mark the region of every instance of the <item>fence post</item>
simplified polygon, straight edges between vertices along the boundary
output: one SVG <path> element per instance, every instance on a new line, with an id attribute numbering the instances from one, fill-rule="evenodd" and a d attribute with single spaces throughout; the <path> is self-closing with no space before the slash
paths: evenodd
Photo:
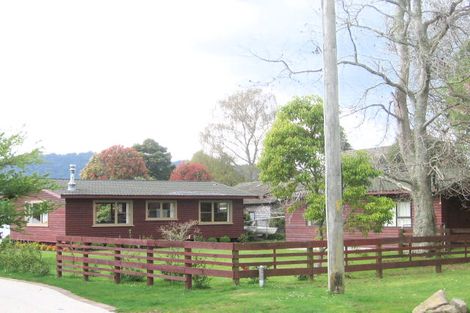
<path id="1" fill-rule="evenodd" d="M 120 270 L 122 269 L 121 264 L 121 260 L 122 258 L 120 249 L 115 249 L 117 250 L 114 250 L 115 255 L 114 259 L 115 263 L 114 270 L 114 282 L 118 284 L 120 283 L 121 279 L 121 275 Z M 123 246 L 121 245 L 116 245 L 117 248 L 121 248 Z"/>
<path id="2" fill-rule="evenodd" d="M 377 253 L 376 264 L 377 268 L 376 272 L 376 276 L 380 278 L 383 278 L 383 274 L 382 259 L 382 245 L 383 244 L 379 243 L 376 245 Z"/>
<path id="3" fill-rule="evenodd" d="M 314 262 L 313 249 L 314 248 L 310 247 L 308 248 L 307 249 L 307 266 L 309 274 L 308 276 L 310 281 L 313 281 L 314 277 Z"/>
<path id="4" fill-rule="evenodd" d="M 464 246 L 465 260 L 467 257 L 467 253 L 468 247 L 467 249 L 468 243 L 467 239 L 465 239 L 464 242 Z"/>
<path id="5" fill-rule="evenodd" d="M 62 251 L 63 249 L 61 245 L 62 243 L 61 241 L 57 240 L 56 243 L 56 266 L 57 276 L 58 278 L 62 277 L 63 260 L 62 259 Z"/>
<path id="6" fill-rule="evenodd" d="M 236 248 L 236 244 L 233 244 L 232 249 L 232 268 L 233 280 L 234 284 L 238 286 L 240 282 L 239 271 L 239 251 L 237 246 Z"/>
<path id="7" fill-rule="evenodd" d="M 273 249 L 273 268 L 276 269 L 277 267 L 276 261 L 277 261 L 276 249 Z"/>
<path id="8" fill-rule="evenodd" d="M 436 267 L 435 269 L 436 273 L 441 273 L 442 271 L 442 266 L 441 257 L 442 249 L 444 245 L 445 236 L 443 236 L 441 240 L 442 241 L 438 241 L 436 247 Z"/>
<path id="9" fill-rule="evenodd" d="M 185 288 L 187 289 L 191 289 L 192 287 L 192 274 L 188 273 L 186 273 L 186 269 L 188 269 L 192 267 L 192 263 L 190 262 L 192 258 L 191 255 L 192 250 L 190 246 L 187 247 L 186 245 L 187 243 L 185 242 L 184 246 L 184 250 L 185 254 L 184 255 L 185 263 L 184 261 L 185 271 Z"/>
<path id="10" fill-rule="evenodd" d="M 154 248 L 153 244 L 149 244 L 147 241 L 147 256 L 146 260 L 147 266 L 147 286 L 150 286 L 154 284 L 154 279 L 153 275 L 154 273 L 153 268 L 151 268 L 154 262 L 153 263 L 154 252 Z"/>
<path id="11" fill-rule="evenodd" d="M 408 256 L 409 262 L 412 262 L 412 258 L 413 238 L 414 238 L 412 235 L 410 238 L 409 236 L 408 250 L 409 258 Z"/>
<path id="12" fill-rule="evenodd" d="M 451 243 L 449 239 L 449 236 L 452 235 L 452 229 L 447 229 L 446 227 L 445 237 L 446 241 L 445 239 L 445 244 L 446 248 L 445 251 L 447 252 L 451 252 L 452 246 L 451 248 Z"/>
<path id="13" fill-rule="evenodd" d="M 399 241 L 398 245 L 399 249 L 399 256 L 403 256 L 403 252 L 404 242 L 405 231 L 404 228 L 400 228 L 399 231 Z"/>
<path id="14" fill-rule="evenodd" d="M 321 268 L 323 267 L 324 255 L 326 254 L 325 252 L 327 248 L 325 247 L 326 248 L 322 248 L 324 247 L 320 248 L 320 254 L 319 267 Z"/>
<path id="15" fill-rule="evenodd" d="M 89 264 L 88 262 L 84 260 L 83 263 L 83 277 L 85 281 L 87 281 L 89 280 L 89 276 L 88 274 L 89 270 L 88 268 Z M 91 243 L 84 243 L 83 252 L 83 259 L 88 258 L 89 254 L 87 253 L 88 249 L 88 248 L 86 247 L 91 245 Z"/>
<path id="16" fill-rule="evenodd" d="M 345 262 L 345 266 L 348 267 L 349 263 L 348 247 L 348 246 L 345 245 L 344 248 L 345 249 L 344 254 Z"/>

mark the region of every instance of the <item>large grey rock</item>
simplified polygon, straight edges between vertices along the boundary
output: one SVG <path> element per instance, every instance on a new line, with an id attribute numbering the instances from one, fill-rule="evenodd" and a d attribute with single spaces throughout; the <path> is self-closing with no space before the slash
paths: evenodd
<path id="1" fill-rule="evenodd" d="M 466 313 L 468 312 L 468 308 L 466 304 L 463 300 L 454 298 L 454 299 L 451 300 L 450 303 L 452 305 L 457 309 L 459 313 Z"/>
<path id="2" fill-rule="evenodd" d="M 442 306 L 450 304 L 449 303 L 443 290 L 439 290 L 419 305 L 414 309 L 413 309 L 412 313 L 431 313 L 428 311 L 434 310 Z"/>
<path id="3" fill-rule="evenodd" d="M 449 303 L 443 290 L 439 290 L 415 308 L 411 313 L 468 313 L 468 309 L 466 304 L 463 300 L 459 299 L 453 299 Z"/>
<path id="4" fill-rule="evenodd" d="M 450 304 L 445 304 L 443 305 L 438 307 L 434 309 L 430 309 L 425 311 L 427 313 L 459 313 L 459 311 L 457 308 Z"/>

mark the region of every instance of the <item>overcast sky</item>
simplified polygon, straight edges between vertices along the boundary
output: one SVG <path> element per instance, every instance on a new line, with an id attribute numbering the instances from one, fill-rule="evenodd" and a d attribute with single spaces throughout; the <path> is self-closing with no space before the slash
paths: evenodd
<path id="1" fill-rule="evenodd" d="M 319 43 L 321 34 L 319 8 L 320 1 L 289 0 L 267 1 L 238 0 L 160 1 L 73 1 L 60 0 L 56 1 L 0 1 L 0 131 L 27 133 L 28 147 L 41 146 L 46 153 L 98 151 L 115 144 L 130 146 L 151 137 L 171 151 L 174 160 L 188 159 L 200 148 L 199 133 L 209 123 L 216 103 L 238 89 L 257 85 L 275 94 L 279 105 L 285 104 L 293 95 L 322 94 L 322 82 L 318 76 L 300 77 L 295 80 L 281 79 L 267 85 L 279 72 L 281 68 L 253 57 L 252 52 L 265 57 L 276 58 L 282 55 L 300 67 L 315 67 L 320 65 L 321 55 L 312 58 L 313 43 Z M 371 147 L 381 142 L 382 122 L 368 119 L 358 129 L 359 115 L 341 119 L 353 148 Z M 344 106 L 358 96 L 356 90 L 367 85 L 367 81 L 353 72 L 348 73 L 340 72 L 342 101 Z"/>

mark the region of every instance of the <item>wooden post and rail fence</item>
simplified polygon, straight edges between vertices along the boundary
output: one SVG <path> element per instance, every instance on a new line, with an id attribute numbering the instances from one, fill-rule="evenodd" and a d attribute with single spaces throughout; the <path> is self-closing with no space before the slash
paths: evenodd
<path id="1" fill-rule="evenodd" d="M 229 243 L 184 241 L 174 241 L 93 237 L 63 236 L 57 238 L 56 253 L 57 276 L 62 277 L 65 273 L 82 276 L 86 281 L 91 277 L 106 277 L 119 284 L 124 276 L 143 276 L 148 285 L 154 285 L 155 278 L 184 282 L 186 288 L 191 288 L 193 275 L 228 278 L 238 285 L 241 279 L 258 277 L 258 266 L 266 266 L 266 277 L 303 275 L 313 281 L 314 276 L 327 272 L 327 246 L 326 241 Z M 446 235 L 427 237 L 414 237 L 403 235 L 393 238 L 344 240 L 345 272 L 376 271 L 377 277 L 383 277 L 384 270 L 411 267 L 433 266 L 437 272 L 441 272 L 444 265 L 470 262 L 468 247 L 470 240 L 470 234 Z"/>

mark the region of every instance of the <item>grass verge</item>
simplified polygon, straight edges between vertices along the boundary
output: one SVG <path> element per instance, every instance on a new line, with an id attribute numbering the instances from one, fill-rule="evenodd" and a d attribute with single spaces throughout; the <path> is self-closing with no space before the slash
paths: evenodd
<path id="1" fill-rule="evenodd" d="M 383 279 L 376 278 L 374 272 L 365 272 L 349 274 L 346 280 L 346 293 L 342 295 L 330 295 L 327 291 L 326 275 L 317 276 L 313 282 L 299 281 L 294 277 L 273 277 L 268 279 L 266 287 L 262 289 L 248 280 L 242 280 L 240 286 L 234 286 L 230 280 L 214 278 L 210 284 L 211 288 L 207 289 L 186 291 L 183 284 L 157 280 L 154 286 L 149 287 L 141 282 L 127 282 L 117 285 L 108 279 L 92 278 L 86 283 L 80 276 L 65 275 L 61 280 L 54 276 L 54 254 L 50 252 L 43 252 L 51 267 L 51 274 L 43 277 L 17 273 L 12 274 L 0 273 L 1 276 L 44 283 L 66 289 L 80 296 L 116 307 L 119 312 L 234 312 L 352 312 L 410 312 L 417 305 L 438 289 L 445 289 L 449 297 L 456 297 L 470 302 L 470 282 L 467 278 L 470 270 L 470 264 L 447 266 L 443 266 L 443 273 L 436 274 L 433 267 L 392 270 L 385 270 Z"/>

